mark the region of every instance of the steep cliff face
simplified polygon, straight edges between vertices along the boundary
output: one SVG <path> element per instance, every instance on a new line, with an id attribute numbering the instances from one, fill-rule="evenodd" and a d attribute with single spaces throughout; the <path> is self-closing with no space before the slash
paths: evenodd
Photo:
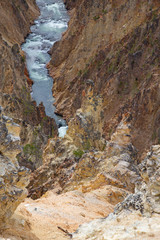
<path id="1" fill-rule="evenodd" d="M 25 75 L 25 58 L 21 52 L 20 45 L 24 40 L 29 31 L 31 25 L 34 19 L 38 16 L 39 12 L 34 0 L 25 0 L 23 1 L 17 0 L 15 1 L 2 1 L 0 4 L 0 13 L 1 17 L 0 34 L 1 34 L 0 41 L 0 78 L 0 86 L 1 84 L 0 93 L 0 104 L 7 109 L 4 110 L 10 115 L 18 117 L 23 117 L 31 112 L 33 113 L 33 106 L 30 106 L 31 102 L 29 91 Z"/>
<path id="2" fill-rule="evenodd" d="M 35 0 L 12 0 L 8 2 L 8 1 L 3 0 L 0 4 L 1 20 L 0 32 L 3 36 L 4 39 L 11 44 L 16 43 L 21 44 L 24 40 L 24 39 L 28 33 L 30 28 L 30 26 L 33 22 L 33 21 L 38 14 L 38 8 Z"/>
<path id="3" fill-rule="evenodd" d="M 81 106 L 85 84 L 87 79 L 92 79 L 94 83 L 94 91 L 97 95 L 101 94 L 103 99 L 104 119 L 104 133 L 107 139 L 115 129 L 125 112 L 131 112 L 132 116 L 132 131 L 133 143 L 141 153 L 153 143 L 158 143 L 159 139 L 159 93 L 159 26 L 159 1 L 107 1 L 102 1 L 65 1 L 68 8 L 71 9 L 71 18 L 67 32 L 64 34 L 62 40 L 54 45 L 51 51 L 52 60 L 49 65 L 49 70 L 55 81 L 53 89 L 53 94 L 56 98 L 56 102 L 57 112 L 61 113 L 69 120 L 76 110 Z"/>

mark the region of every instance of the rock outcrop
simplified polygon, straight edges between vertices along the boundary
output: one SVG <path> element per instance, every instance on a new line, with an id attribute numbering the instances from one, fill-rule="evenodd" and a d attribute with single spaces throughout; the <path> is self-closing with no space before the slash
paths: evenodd
<path id="1" fill-rule="evenodd" d="M 156 213 L 160 214 L 160 145 L 153 145 L 150 152 L 148 152 L 147 156 L 142 163 L 140 167 L 141 167 L 141 175 L 143 179 L 142 185 L 140 185 L 139 191 L 143 193 L 142 195 L 143 199 L 144 207 L 144 213 L 148 215 L 148 214 L 151 215 L 154 213 Z"/>
<path id="2" fill-rule="evenodd" d="M 140 172 L 143 180 L 136 185 L 135 192 L 136 193 L 128 195 L 126 199 L 122 202 L 117 205 L 114 211 L 114 213 L 109 215 L 106 219 L 102 219 L 96 220 L 88 224 L 85 224 L 80 227 L 77 232 L 73 234 L 73 239 L 109 239 L 146 239 L 158 239 L 158 235 L 160 234 L 159 228 L 160 218 L 160 200 L 159 175 L 160 145 L 154 145 L 148 153 L 142 164 L 139 165 Z M 115 225 L 114 230 L 110 225 Z"/>
<path id="3" fill-rule="evenodd" d="M 100 151 L 92 150 L 85 154 L 80 158 L 78 163 L 76 164 L 74 172 L 73 172 L 70 180 L 67 184 L 67 189 L 73 189 L 82 188 L 82 191 L 90 191 L 104 185 L 111 185 L 131 191 L 134 191 L 135 183 L 140 180 L 138 169 L 136 166 L 136 151 L 133 146 L 131 142 L 130 129 L 129 120 L 130 122 L 130 116 L 124 116 L 124 118 L 121 122 L 117 128 L 115 133 L 112 136 L 110 141 L 106 143 L 106 147 Z"/>
<path id="4" fill-rule="evenodd" d="M 152 240 L 158 240 L 159 238 L 160 231 L 159 229 L 160 219 L 158 214 L 155 214 L 153 218 L 142 217 L 139 213 L 132 213 L 124 212 L 119 216 L 117 217 L 111 214 L 107 218 L 95 220 L 91 222 L 88 225 L 87 223 L 82 225 L 73 235 L 72 239 L 77 240 L 92 240 L 100 239 L 111 240 L 111 239 L 115 240 L 119 239 L 120 240 L 131 240 L 135 239 L 139 240 L 143 239 L 148 240 L 154 239 Z"/>
<path id="5" fill-rule="evenodd" d="M 29 182 L 29 171 L 23 167 L 20 167 L 16 159 L 16 156 L 21 150 L 19 132 L 20 134 L 20 127 L 18 124 L 14 123 L 12 119 L 6 116 L 1 112 L 0 115 L 0 228 L 5 227 L 7 222 L 8 222 L 17 207 L 24 199 L 27 195 L 27 191 L 26 187 Z M 2 111 L 1 107 L 0 111 Z"/>

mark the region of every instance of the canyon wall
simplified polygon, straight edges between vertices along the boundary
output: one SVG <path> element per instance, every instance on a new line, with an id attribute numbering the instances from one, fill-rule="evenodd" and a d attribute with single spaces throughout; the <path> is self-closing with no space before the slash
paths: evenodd
<path id="1" fill-rule="evenodd" d="M 14 1 L 1 1 L 0 6 L 1 21 L 0 30 L 0 62 L 0 87 L 0 104 L 4 107 L 6 112 L 12 116 L 21 117 L 28 114 L 33 111 L 34 107 L 30 104 L 31 100 L 25 74 L 25 57 L 22 53 L 20 49 L 20 45 L 23 42 L 29 31 L 31 24 L 33 24 L 33 20 L 39 15 L 39 11 L 34 0 L 25 0 L 23 1 L 18 0 Z"/>
<path id="2" fill-rule="evenodd" d="M 49 137 L 57 135 L 57 127 L 54 120 L 46 116 L 44 106 L 41 104 L 37 107 L 35 102 L 31 99 L 30 92 L 30 88 L 33 82 L 29 77 L 26 66 L 25 55 L 22 51 L 20 46 L 25 40 L 25 38 L 30 31 L 30 27 L 39 14 L 39 10 L 35 0 L 18 0 L 14 1 L 1 1 L 0 6 L 1 23 L 0 26 L 0 104 L 4 109 L 5 114 L 15 119 L 15 121 L 21 125 L 21 142 L 24 146 L 24 152 L 19 154 L 19 163 L 32 169 L 34 169 L 42 164 L 42 151 L 41 147 L 45 145 Z"/>
<path id="3" fill-rule="evenodd" d="M 134 145 L 141 154 L 153 144 L 159 142 L 159 50 L 159 29 L 160 25 L 159 14 L 160 3 L 156 0 L 148 1 L 108 1 L 87 1 L 83 0 L 79 1 L 66 1 L 65 2 L 71 17 L 68 29 L 63 35 L 62 39 L 54 45 L 50 52 L 52 57 L 48 67 L 50 72 L 54 79 L 53 94 L 56 99 L 57 112 L 64 115 L 63 116 L 69 121 L 76 111 L 81 106 L 83 96 L 86 90 L 86 83 L 89 78 L 93 81 L 95 94 L 101 94 L 103 99 L 104 119 L 104 127 L 103 132 L 106 139 L 110 139 L 110 137 L 121 120 L 124 113 L 130 112 L 132 116 L 132 140 Z"/>

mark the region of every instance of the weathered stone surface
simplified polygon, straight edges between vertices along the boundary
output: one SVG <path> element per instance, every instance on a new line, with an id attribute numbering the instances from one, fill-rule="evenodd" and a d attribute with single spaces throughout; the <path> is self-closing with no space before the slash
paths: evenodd
<path id="1" fill-rule="evenodd" d="M 111 141 L 107 142 L 105 149 L 103 151 L 99 151 L 93 150 L 88 153 L 84 154 L 76 165 L 69 182 L 66 185 L 66 190 L 76 189 L 82 188 L 82 191 L 89 191 L 104 185 L 112 185 L 129 190 L 133 192 L 134 191 L 135 183 L 140 180 L 140 176 L 138 172 L 138 169 L 135 162 L 136 152 L 131 142 L 130 129 L 130 125 L 128 121 L 129 117 L 126 115 L 115 131 L 111 138 Z"/>
<path id="2" fill-rule="evenodd" d="M 73 239 L 104 239 L 108 240 L 113 239 L 156 239 L 158 240 L 160 232 L 159 228 L 160 220 L 160 197 L 159 199 L 160 191 L 159 185 L 160 149 L 160 145 L 153 145 L 150 152 L 148 152 L 146 157 L 139 166 L 140 171 L 142 178 L 142 182 L 138 183 L 135 189 L 135 193 L 127 196 L 124 201 L 120 202 L 114 209 L 114 213 L 109 215 L 106 219 L 102 219 L 96 220 L 88 224 L 82 225 L 73 235 Z M 114 228 L 110 227 L 114 224 Z"/>
<path id="3" fill-rule="evenodd" d="M 92 82 L 91 83 L 86 86 L 86 90 L 84 91 L 84 95 L 81 108 L 77 110 L 75 115 L 73 119 L 70 120 L 69 124 L 69 128 L 67 132 L 67 133 L 72 139 L 77 148 L 84 150 L 96 149 L 103 150 L 105 146 L 105 140 L 102 136 L 103 132 L 103 123 L 104 121 L 102 104 L 103 100 L 101 96 L 95 95 L 94 95 L 93 91 L 92 80 L 87 80 Z"/>
<path id="4" fill-rule="evenodd" d="M 6 222 L 8 222 L 17 207 L 24 199 L 27 195 L 27 189 L 25 188 L 29 182 L 28 178 L 29 174 L 28 170 L 23 167 L 19 167 L 19 165 L 16 159 L 16 155 L 21 151 L 19 134 L 20 132 L 20 127 L 18 124 L 14 123 L 12 119 L 2 114 L 2 109 L 1 107 L 0 120 L 0 228 L 5 227 Z"/>
<path id="5" fill-rule="evenodd" d="M 0 223 L 1 227 L 8 221 L 13 214 L 18 205 L 22 202 L 27 195 L 27 191 L 25 187 L 26 187 L 29 182 L 28 177 L 28 173 L 26 169 L 24 168 L 17 167 L 14 163 L 12 163 L 10 159 L 1 155 L 0 156 L 0 210 Z"/>
<path id="6" fill-rule="evenodd" d="M 141 178 L 142 176 L 142 181 L 137 184 L 135 189 L 135 193 L 128 196 L 123 202 L 118 204 L 115 209 L 115 213 L 119 213 L 120 212 L 124 209 L 131 209 L 140 210 L 143 214 L 147 216 L 151 216 L 154 213 L 160 213 L 160 197 L 159 199 L 160 191 L 159 176 L 160 168 L 159 170 L 160 164 L 160 145 L 153 145 L 150 152 L 148 152 L 146 157 L 139 166 L 140 172 Z"/>
<path id="7" fill-rule="evenodd" d="M 111 240 L 111 239 L 115 240 L 119 239 L 120 240 L 131 240 L 135 239 L 139 240 L 143 239 L 148 240 L 154 239 L 152 240 L 158 240 L 159 238 L 160 231 L 159 226 L 160 222 L 160 218 L 158 214 L 153 214 L 155 215 L 151 218 L 144 217 L 140 214 L 136 212 L 131 213 L 127 212 L 124 212 L 117 216 L 111 214 L 106 218 L 95 220 L 89 223 L 84 224 L 78 228 L 78 229 L 73 235 L 72 239 L 77 240 L 92 240 L 103 239 L 107 240 Z"/>
<path id="8" fill-rule="evenodd" d="M 93 110 L 95 106 L 92 101 L 93 95 L 89 97 L 89 101 L 86 97 L 87 104 L 85 109 L 85 100 L 83 105 L 84 112 L 81 110 L 84 119 L 85 117 L 85 127 L 81 122 L 75 118 L 69 125 L 69 129 L 66 136 L 62 139 L 50 139 L 43 153 L 43 165 L 31 175 L 31 181 L 28 187 L 30 196 L 34 199 L 38 198 L 46 192 L 47 190 L 59 187 L 60 191 L 65 191 L 79 190 L 83 192 L 90 192 L 104 186 L 109 185 L 134 192 L 135 183 L 140 180 L 140 176 L 138 172 L 138 168 L 136 166 L 136 151 L 131 142 L 129 116 L 125 114 L 124 118 L 113 135 L 110 142 L 105 143 L 101 138 L 94 138 L 94 133 L 98 132 L 101 137 L 101 130 L 103 126 L 103 114 L 101 114 L 101 104 L 97 104 L 96 110 Z M 117 203 L 125 198 L 125 190 L 120 199 L 117 194 Z M 89 147 L 85 149 L 86 143 L 85 135 L 90 143 Z M 91 134 L 87 135 L 88 128 L 92 128 Z M 92 120 L 92 126 L 90 126 L 90 121 L 87 119 Z M 103 146 L 103 150 L 100 151 L 101 147 L 99 146 Z M 94 106 L 90 108 L 87 106 Z"/>
<path id="9" fill-rule="evenodd" d="M 66 193 L 60 194 L 56 194 L 57 189 L 49 191 L 45 194 L 39 199 L 34 201 L 30 199 L 26 199 L 24 203 L 20 204 L 16 211 L 16 214 L 21 215 L 30 225 L 32 229 L 32 233 L 38 237 L 38 239 L 42 240 L 47 239 L 45 240 L 54 239 L 56 240 L 71 239 L 61 230 L 57 228 L 60 227 L 70 233 L 76 230 L 79 225 L 85 222 L 89 222 L 94 219 L 107 216 L 112 210 L 117 201 L 117 196 L 119 196 L 119 200 L 126 195 L 125 191 L 111 186 L 105 186 L 91 192 L 83 193 L 80 191 L 71 191 Z"/>

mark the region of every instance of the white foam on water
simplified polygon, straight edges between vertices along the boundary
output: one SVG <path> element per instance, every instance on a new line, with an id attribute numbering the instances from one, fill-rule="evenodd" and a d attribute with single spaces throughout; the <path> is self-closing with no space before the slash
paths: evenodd
<path id="1" fill-rule="evenodd" d="M 53 80 L 48 74 L 48 70 L 46 69 L 46 65 L 50 59 L 50 55 L 47 53 L 54 43 L 60 39 L 62 34 L 67 28 L 67 23 L 69 19 L 68 15 L 63 3 L 63 0 L 36 0 L 38 6 L 39 6 L 41 14 L 37 20 L 35 20 L 35 24 L 31 27 L 31 33 L 26 40 L 26 42 L 22 45 L 22 49 L 26 52 L 26 56 L 27 66 L 29 73 L 30 77 L 34 82 L 32 89 L 32 93 L 31 95 L 38 105 L 42 102 L 45 107 L 45 111 L 47 116 L 54 118 L 58 125 L 61 126 L 58 131 L 60 137 L 64 137 L 67 130 L 67 127 L 65 121 L 59 117 L 55 115 L 54 110 L 55 112 L 55 108 L 53 105 L 54 99 L 52 95 L 52 90 Z"/>
<path id="2" fill-rule="evenodd" d="M 63 126 L 59 128 L 58 129 L 59 137 L 64 138 L 64 137 L 66 134 L 68 127 L 69 126 Z"/>

